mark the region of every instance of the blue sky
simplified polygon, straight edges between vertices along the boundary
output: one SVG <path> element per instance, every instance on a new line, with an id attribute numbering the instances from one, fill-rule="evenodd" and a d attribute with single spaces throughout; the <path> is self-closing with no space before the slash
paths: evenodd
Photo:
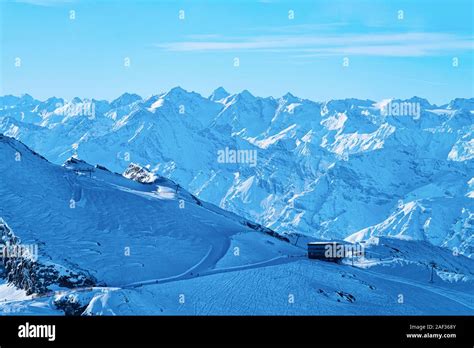
<path id="1" fill-rule="evenodd" d="M 474 97 L 473 75 L 474 63 L 473 2 L 469 0 L 347 1 L 330 0 L 296 1 L 273 0 L 249 1 L 156 1 L 0 0 L 1 58 L 1 94 L 28 94 L 44 99 L 53 95 L 69 98 L 76 96 L 112 99 L 127 91 L 149 96 L 179 85 L 207 96 L 218 86 L 223 86 L 232 93 L 247 89 L 255 95 L 279 97 L 287 92 L 317 101 L 349 97 L 379 100 L 392 97 L 406 98 L 417 95 L 439 104 L 446 103 L 454 97 Z M 458 60 L 458 67 L 452 67 L 455 56 Z M 75 19 L 70 19 L 70 10 L 75 11 Z M 342 66 L 345 58 L 349 59 L 349 66 Z M 21 59 L 21 66 L 15 66 L 17 57 Z M 125 58 L 130 58 L 130 66 L 125 66 Z M 239 59 L 239 67 L 234 66 L 235 58 Z M 184 19 L 180 19 L 180 10 L 184 10 Z"/>

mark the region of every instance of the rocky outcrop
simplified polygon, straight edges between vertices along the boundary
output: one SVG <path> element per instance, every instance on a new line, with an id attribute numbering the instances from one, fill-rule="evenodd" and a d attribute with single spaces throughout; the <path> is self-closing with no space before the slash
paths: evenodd
<path id="1" fill-rule="evenodd" d="M 90 275 L 83 272 L 77 272 L 55 264 L 43 263 L 31 255 L 23 255 L 19 252 L 14 255 L 7 250 L 23 250 L 20 238 L 18 238 L 4 221 L 0 217 L 0 250 L 2 251 L 0 264 L 2 269 L 2 276 L 10 283 L 21 289 L 25 290 L 28 295 L 33 294 L 42 294 L 47 293 L 52 285 L 66 288 L 89 287 L 96 284 L 96 280 Z"/>
<path id="2" fill-rule="evenodd" d="M 64 312 L 66 316 L 81 316 L 87 307 L 89 302 L 82 303 L 81 298 L 73 296 L 61 296 L 55 300 L 54 304 L 56 307 Z"/>
<path id="3" fill-rule="evenodd" d="M 124 172 L 123 175 L 126 178 L 145 184 L 150 184 L 154 182 L 157 178 L 155 174 L 151 172 L 147 169 L 137 164 L 133 163 L 132 162 Z"/>

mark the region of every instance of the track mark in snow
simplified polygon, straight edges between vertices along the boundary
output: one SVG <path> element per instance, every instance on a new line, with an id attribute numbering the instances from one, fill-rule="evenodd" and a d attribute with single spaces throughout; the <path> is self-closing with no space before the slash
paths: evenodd
<path id="1" fill-rule="evenodd" d="M 190 275 L 192 271 L 197 269 L 201 265 L 202 265 L 212 251 L 212 247 L 206 256 L 199 263 L 188 270 L 179 275 L 160 279 L 155 279 L 139 282 L 134 283 L 121 287 L 124 288 L 135 288 L 148 285 L 160 284 L 177 281 L 189 279 L 202 276 L 207 276 L 216 274 L 232 272 L 253 269 L 264 267 L 277 265 L 287 263 L 294 262 L 304 257 L 305 256 L 297 256 L 293 257 L 283 256 L 278 256 L 271 259 L 255 263 L 238 266 L 229 267 L 216 269 L 213 269 L 197 274 Z"/>
<path id="2" fill-rule="evenodd" d="M 374 271 L 364 270 L 364 272 L 369 273 L 381 279 L 404 284 L 422 289 L 433 293 L 439 296 L 444 297 L 461 305 L 471 310 L 474 310 L 473 304 L 460 300 L 459 297 L 454 297 L 455 294 L 450 290 L 434 286 L 425 285 L 414 281 L 405 280 L 401 278 L 395 276 L 384 274 L 380 274 Z"/>
<path id="3" fill-rule="evenodd" d="M 203 258 L 195 265 L 189 269 L 182 273 L 178 275 L 159 279 L 154 279 L 143 281 L 132 283 L 124 286 L 121 288 L 133 288 L 140 287 L 146 285 L 156 284 L 161 283 L 165 283 L 184 279 L 193 278 L 192 273 L 205 263 L 205 262 L 209 257 L 214 247 L 210 246 L 209 250 Z"/>

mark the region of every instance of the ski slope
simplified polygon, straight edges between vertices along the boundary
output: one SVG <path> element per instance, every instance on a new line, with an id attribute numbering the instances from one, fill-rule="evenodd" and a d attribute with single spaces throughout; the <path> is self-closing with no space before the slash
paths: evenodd
<path id="1" fill-rule="evenodd" d="M 427 283 L 428 271 L 424 275 L 424 280 L 415 281 L 399 276 L 392 276 L 376 271 L 296 257 L 286 262 L 275 262 L 275 260 L 240 268 L 217 269 L 211 273 L 141 283 L 121 288 L 95 288 L 84 291 L 68 291 L 55 294 L 49 298 L 51 314 L 57 314 L 54 302 L 65 298 L 82 304 L 84 308 L 83 315 L 377 315 L 472 315 L 474 311 L 473 305 L 472 283 Z M 21 301 L 4 302 L 0 307 L 10 309 L 15 305 L 14 310 L 21 314 L 33 313 L 37 301 L 44 304 L 46 299 L 32 299 Z M 399 296 L 403 296 L 402 303 Z"/>
<path id="2" fill-rule="evenodd" d="M 1 136 L 0 140 L 2 159 L 0 166 L 2 177 L 0 184 L 0 194 L 3 198 L 0 207 L 0 214 L 21 238 L 23 243 L 40 243 L 40 259 L 53 262 L 67 268 L 83 270 L 96 279 L 98 283 L 110 286 L 120 286 L 144 280 L 173 277 L 191 270 L 198 272 L 212 268 L 228 250 L 234 237 L 240 234 L 252 234 L 252 239 L 256 243 L 269 237 L 244 225 L 246 220 L 225 212 L 216 207 L 209 209 L 199 204 L 185 190 L 161 185 L 145 184 L 128 179 L 104 169 L 96 168 L 92 174 L 84 173 L 86 163 L 75 164 L 67 163 L 64 167 L 53 165 L 13 139 Z M 275 256 L 284 251 L 289 254 L 302 252 L 286 243 L 276 239 L 269 253 Z M 21 153 L 21 161 L 16 161 L 16 153 Z"/>

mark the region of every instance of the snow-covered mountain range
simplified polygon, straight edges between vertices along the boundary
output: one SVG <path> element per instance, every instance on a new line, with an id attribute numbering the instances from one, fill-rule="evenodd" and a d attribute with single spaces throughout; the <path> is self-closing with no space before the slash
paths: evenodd
<path id="1" fill-rule="evenodd" d="M 177 183 L 131 162 L 122 175 L 73 157 L 60 166 L 52 163 L 14 138 L 0 135 L 0 246 L 3 253 L 0 266 L 0 313 L 6 315 L 88 315 L 279 314 L 297 315 L 326 314 L 473 314 L 474 260 L 428 242 L 386 237 L 371 237 L 363 242 L 364 254 L 353 260 L 336 263 L 307 259 L 306 244 L 310 237 L 278 234 L 272 230 L 201 200 Z M 16 250 L 28 250 L 28 253 L 11 253 Z"/>
<path id="2" fill-rule="evenodd" d="M 445 105 L 437 106 L 417 96 L 407 100 L 390 99 L 379 101 L 351 99 L 316 102 L 287 94 L 280 98 L 260 98 L 247 91 L 231 95 L 222 88 L 217 89 L 208 97 L 176 87 L 169 91 L 146 98 L 127 93 L 112 101 L 75 99 L 68 101 L 54 97 L 41 102 L 28 95 L 0 97 L 0 133 L 16 138 L 54 163 L 61 164 L 73 155 L 89 163 L 102 165 L 121 174 L 132 162 L 146 167 L 152 174 L 176 182 L 199 200 L 206 201 L 263 225 L 281 234 L 301 233 L 312 237 L 326 239 L 334 238 L 358 241 L 377 236 L 392 236 L 429 242 L 472 257 L 474 250 L 474 99 L 456 99 Z"/>

